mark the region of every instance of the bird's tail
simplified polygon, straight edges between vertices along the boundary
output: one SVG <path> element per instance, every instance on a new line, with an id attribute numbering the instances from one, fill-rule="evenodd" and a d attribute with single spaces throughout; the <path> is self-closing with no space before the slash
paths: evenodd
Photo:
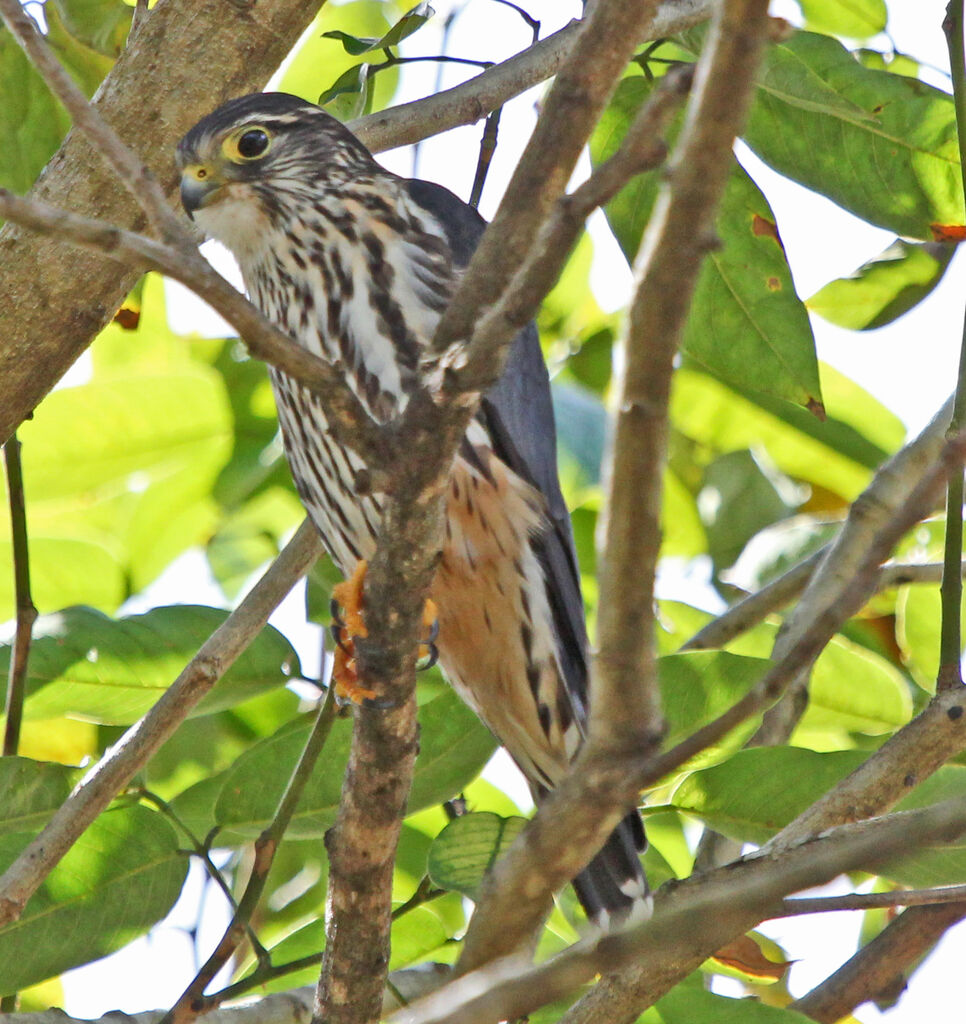
<path id="1" fill-rule="evenodd" d="M 647 846 L 640 814 L 635 810 L 625 817 L 590 863 L 573 881 L 575 891 L 590 920 L 602 928 L 624 921 L 638 910 L 645 910 L 648 889 L 639 856 Z"/>

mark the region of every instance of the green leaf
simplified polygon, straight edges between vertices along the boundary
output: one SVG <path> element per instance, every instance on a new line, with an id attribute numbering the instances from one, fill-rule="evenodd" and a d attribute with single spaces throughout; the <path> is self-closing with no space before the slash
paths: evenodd
<path id="1" fill-rule="evenodd" d="M 70 120 L 65 110 L 54 98 L 17 43 L 5 28 L 0 28 L 0 94 L 5 98 L 0 105 L 0 186 L 16 193 L 26 193 L 44 166 L 57 149 L 70 126 Z"/>
<path id="2" fill-rule="evenodd" d="M 133 8 L 122 0 L 54 0 L 54 5 L 64 24 L 64 28 L 80 42 L 109 57 L 119 56 L 126 42 L 132 19 Z"/>
<path id="3" fill-rule="evenodd" d="M 897 238 L 883 253 L 864 264 L 848 277 L 831 281 L 806 301 L 806 306 L 830 322 L 854 330 L 874 329 L 890 323 L 911 309 L 928 296 L 943 278 L 955 250 L 954 246 L 944 243 L 911 243 Z"/>
<path id="4" fill-rule="evenodd" d="M 794 1011 L 765 1004 L 753 998 L 731 998 L 714 993 L 694 985 L 679 985 L 655 1004 L 662 1024 L 806 1024 L 808 1018 Z"/>
<path id="5" fill-rule="evenodd" d="M 790 515 L 793 510 L 781 497 L 772 482 L 763 472 L 749 451 L 737 451 L 724 454 L 710 463 L 705 472 L 699 503 L 708 540 L 708 549 L 717 573 L 734 564 L 749 540 L 765 527 Z"/>
<path id="6" fill-rule="evenodd" d="M 171 825 L 158 814 L 138 805 L 103 813 L 66 854 L 29 902 L 19 920 L 0 928 L 0 993 L 11 993 L 109 953 L 142 933 L 166 915 L 180 893 L 187 871 L 187 858 L 179 852 L 177 838 Z M 29 833 L 0 837 L 0 870 L 6 870 L 30 839 Z"/>
<path id="7" fill-rule="evenodd" d="M 496 747 L 494 738 L 449 687 L 420 707 L 420 750 L 415 763 L 413 786 L 408 803 L 409 814 L 453 797 L 480 772 Z M 221 825 L 244 834 L 257 834 L 271 819 L 308 735 L 309 724 L 300 720 L 283 727 L 275 735 L 255 745 L 234 763 L 226 776 L 215 808 L 216 820 Z M 287 834 L 293 838 L 319 838 L 335 819 L 341 792 L 342 778 L 351 740 L 351 721 L 337 719 L 296 811 Z"/>
<path id="8" fill-rule="evenodd" d="M 327 89 L 318 98 L 319 105 L 326 106 L 331 114 L 342 121 L 349 121 L 371 111 L 372 85 L 376 76 L 371 76 L 372 64 L 362 63 L 348 69 Z"/>
<path id="9" fill-rule="evenodd" d="M 885 30 L 889 14 L 884 0 L 822 0 L 799 0 L 808 28 L 821 33 L 844 36 L 855 39 L 866 39 Z"/>
<path id="10" fill-rule="evenodd" d="M 897 624 L 896 636 L 903 658 L 903 663 L 918 684 L 931 694 L 935 689 L 939 666 L 940 634 L 942 615 L 941 599 L 938 584 L 900 587 L 896 605 Z M 966 638 L 966 606 L 961 609 L 961 634 Z"/>
<path id="11" fill-rule="evenodd" d="M 961 836 L 951 841 L 918 850 L 876 866 L 877 873 L 900 884 L 914 888 L 965 884 L 966 880 L 966 840 Z M 896 811 L 904 811 L 927 807 L 946 800 L 963 800 L 966 796 L 966 767 L 958 765 L 945 765 L 919 785 L 897 805 Z"/>
<path id="12" fill-rule="evenodd" d="M 863 116 L 850 116 L 846 110 L 828 105 L 823 110 L 811 110 L 765 89 L 758 90 L 744 137 L 760 158 L 783 174 L 824 195 L 856 215 L 900 235 L 921 239 L 932 239 L 932 225 L 960 225 L 963 221 L 963 195 L 952 97 L 917 80 L 864 67 L 839 43 L 829 36 L 800 32 L 772 48 L 768 66 L 776 76 L 787 67 L 789 76 L 810 72 L 843 100 L 861 109 Z"/>
<path id="13" fill-rule="evenodd" d="M 664 712 L 668 722 L 667 746 L 672 746 L 720 714 L 748 692 L 772 665 L 766 658 L 748 657 L 717 651 L 702 651 L 665 655 L 658 660 L 658 671 Z M 706 751 L 702 758 L 720 759 L 721 749 L 736 749 L 756 726 L 753 720 L 733 732 L 719 745 Z"/>
<path id="14" fill-rule="evenodd" d="M 77 606 L 37 620 L 27 675 L 25 718 L 42 719 L 67 714 L 107 724 L 127 725 L 135 721 L 153 705 L 214 630 L 225 621 L 228 612 L 203 606 L 182 605 L 156 608 L 144 614 L 114 620 L 92 609 Z M 272 627 L 266 627 L 195 709 L 193 715 L 206 715 L 233 706 L 269 688 L 282 686 L 289 675 L 300 673 L 298 658 L 288 641 Z M 0 648 L 0 672 L 6 672 L 10 654 L 9 644 Z"/>
<path id="15" fill-rule="evenodd" d="M 488 811 L 464 815 L 451 821 L 432 844 L 429 856 L 429 874 L 435 885 L 475 898 L 484 876 L 496 860 L 504 853 L 527 824 L 526 819 L 519 817 L 504 818 Z"/>
<path id="16" fill-rule="evenodd" d="M 587 481 L 591 483 L 599 483 L 607 425 L 607 414 L 601 400 L 595 395 L 581 387 L 560 381 L 555 381 L 552 388 L 552 395 L 559 445 L 576 460 Z"/>
<path id="17" fill-rule="evenodd" d="M 391 953 L 389 969 L 395 970 L 430 959 L 451 941 L 453 936 L 433 905 L 423 905 L 413 908 L 393 923 L 391 935 Z"/>
<path id="18" fill-rule="evenodd" d="M 867 751 L 838 751 L 822 753 L 795 747 L 759 747 L 737 751 L 725 762 L 695 772 L 685 778 L 674 791 L 671 802 L 675 808 L 695 815 L 712 828 L 733 839 L 761 844 L 790 822 L 829 789 L 866 760 Z"/>
<path id="19" fill-rule="evenodd" d="M 0 837 L 9 833 L 39 831 L 53 813 L 66 799 L 72 787 L 74 772 L 64 765 L 38 762 L 24 757 L 6 756 L 0 759 Z"/>
<path id="20" fill-rule="evenodd" d="M 722 244 L 709 255 L 702 265 L 681 349 L 719 377 L 813 408 L 821 406 L 821 395 L 813 337 L 805 309 L 795 292 L 773 214 L 766 199 L 745 171 L 735 162 L 715 225 Z M 634 259 L 658 193 L 659 179 L 654 175 L 641 175 L 627 186 L 606 208 L 607 219 L 629 263 Z M 647 99 L 653 87 L 644 77 L 624 78 L 591 140 L 591 155 L 597 165 L 616 151 L 641 103 Z M 671 140 L 677 129 L 667 134 Z"/>
<path id="21" fill-rule="evenodd" d="M 390 28 L 385 16 L 387 5 L 379 0 L 354 0 L 344 4 L 323 6 L 284 73 L 277 87 L 281 91 L 289 92 L 316 103 L 328 82 L 333 82 L 358 63 L 357 58 L 345 51 L 339 40 L 325 37 L 322 30 L 341 30 L 354 37 L 383 35 Z M 391 67 L 372 77 L 372 109 L 381 109 L 390 103 L 398 83 L 398 67 Z M 320 77 L 320 69 L 325 69 L 325 77 Z"/>
<path id="22" fill-rule="evenodd" d="M 356 56 L 375 50 L 384 50 L 394 46 L 415 32 L 435 14 L 435 10 L 429 3 L 423 2 L 412 8 L 382 36 L 378 38 L 360 38 L 340 30 L 334 30 L 322 33 L 324 38 L 333 38 L 341 41 L 346 52 Z"/>
<path id="23" fill-rule="evenodd" d="M 127 595 L 124 568 L 114 552 L 99 543 L 66 537 L 45 536 L 34 532 L 28 513 L 28 523 L 31 527 L 28 544 L 30 564 L 32 598 L 37 608 L 43 610 L 83 603 L 108 612 L 116 610 Z M 12 618 L 16 612 L 13 573 L 0 573 L 0 622 Z M 0 564 L 10 567 L 13 563 L 13 549 L 9 539 L 3 536 L 0 540 Z"/>
<path id="24" fill-rule="evenodd" d="M 828 416 L 823 423 L 800 408 L 765 395 L 725 385 L 704 374 L 684 367 L 674 375 L 671 406 L 671 423 L 686 436 L 719 452 L 763 448 L 778 468 L 793 478 L 815 483 L 847 500 L 853 500 L 867 484 L 873 471 L 899 446 L 905 430 L 899 420 L 855 383 L 823 365 L 823 380 Z"/>
<path id="25" fill-rule="evenodd" d="M 218 511 L 211 497 L 212 485 L 231 451 L 233 435 L 232 417 L 223 381 L 212 368 L 187 361 L 179 372 L 100 374 L 83 386 L 58 390 L 48 396 L 19 432 L 23 445 L 24 483 L 31 536 L 72 538 L 105 547 L 131 576 L 132 588 L 141 589 L 181 552 L 210 533 Z M 64 606 L 63 599 L 46 608 Z M 9 521 L 5 507 L 0 521 Z"/>

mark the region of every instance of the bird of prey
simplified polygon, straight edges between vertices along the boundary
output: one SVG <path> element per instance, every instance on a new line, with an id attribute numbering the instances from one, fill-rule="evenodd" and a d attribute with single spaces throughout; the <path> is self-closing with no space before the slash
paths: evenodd
<path id="1" fill-rule="evenodd" d="M 412 393 L 425 383 L 424 352 L 486 225 L 477 212 L 439 184 L 401 178 L 380 166 L 356 137 L 322 109 L 289 94 L 269 93 L 240 97 L 216 109 L 187 133 L 178 146 L 183 206 L 209 237 L 219 240 L 235 255 L 252 302 L 298 343 L 335 366 L 375 420 L 386 423 L 403 411 Z M 431 594 L 438 613 L 438 654 L 446 678 L 502 743 L 525 775 L 537 801 L 561 778 L 582 742 L 587 713 L 587 639 L 572 530 L 557 477 L 555 430 L 548 377 L 533 324 L 516 337 L 502 378 L 486 393 L 455 458 L 446 504 L 446 538 Z M 275 369 L 270 370 L 282 433 L 295 484 L 334 561 L 346 577 L 376 549 L 384 498 L 379 494 L 356 494 L 355 483 L 365 464 L 329 434 L 324 407 L 308 389 Z M 645 840 L 637 811 L 627 816 L 573 885 L 589 916 L 600 924 L 627 913 L 647 894 L 639 857 Z"/>

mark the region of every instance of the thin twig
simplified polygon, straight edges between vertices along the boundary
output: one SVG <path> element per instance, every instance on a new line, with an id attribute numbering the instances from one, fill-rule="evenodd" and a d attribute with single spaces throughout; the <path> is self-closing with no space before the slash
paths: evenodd
<path id="1" fill-rule="evenodd" d="M 199 839 L 168 802 L 158 795 L 144 787 L 137 787 L 130 791 L 152 804 L 184 834 L 191 846 L 191 852 L 201 860 L 210 881 L 217 886 L 231 909 L 233 918 L 237 917 L 239 912 L 238 905 L 222 873 L 211 859 L 210 850 L 207 842 Z M 260 964 L 268 959 L 268 954 L 249 922 L 246 926 L 246 934 Z"/>
<path id="2" fill-rule="evenodd" d="M 963 683 L 961 664 L 962 653 L 961 616 L 963 584 L 961 574 L 964 482 L 962 473 L 951 475 L 947 487 L 944 563 L 946 567 L 941 586 L 941 620 L 939 668 L 937 678 L 937 691 L 960 688 Z M 952 75 L 954 105 L 957 119 L 961 165 L 961 179 L 966 190 L 966 118 L 966 53 L 964 47 L 963 0 L 950 0 L 943 26 L 946 37 Z M 958 376 L 949 431 L 953 433 L 960 431 L 966 423 L 966 309 L 964 316 Z"/>
<path id="3" fill-rule="evenodd" d="M 803 591 L 815 569 L 827 553 L 827 545 L 818 550 L 754 593 L 746 597 L 712 620 L 681 646 L 680 651 L 703 650 L 724 647 L 732 640 L 764 620 L 770 614 L 782 609 Z M 943 563 L 907 563 L 891 562 L 882 566 L 875 589 L 880 592 L 898 586 L 913 584 L 940 583 L 944 569 Z M 960 575 L 966 575 L 966 561 L 960 563 Z"/>
<path id="4" fill-rule="evenodd" d="M 271 823 L 259 836 L 254 845 L 254 856 L 252 870 L 236 911 L 222 938 L 199 972 L 163 1019 L 161 1024 L 187 1024 L 195 1019 L 204 1008 L 203 999 L 205 988 L 234 954 L 250 929 L 250 922 L 260 900 L 277 850 L 329 735 L 335 714 L 334 687 L 330 686 L 318 710 L 310 733 Z"/>
<path id="5" fill-rule="evenodd" d="M 876 893 L 854 893 L 838 896 L 785 899 L 781 917 L 846 910 L 859 910 L 921 906 L 966 901 L 966 885 L 959 885 L 920 890 L 898 890 Z"/>
<path id="6" fill-rule="evenodd" d="M 498 108 L 487 117 L 481 141 L 477 166 L 468 204 L 475 208 L 478 207 L 489 168 L 497 146 L 499 125 L 502 108 Z"/>
<path id="7" fill-rule="evenodd" d="M 535 45 L 539 40 L 539 36 L 541 23 L 520 6 L 508 0 L 494 0 L 494 1 L 512 9 L 525 21 L 532 31 L 532 41 Z"/>
<path id="8" fill-rule="evenodd" d="M 10 657 L 5 704 L 5 721 L 2 756 L 15 755 L 18 751 L 33 625 L 39 615 L 32 599 L 30 579 L 28 538 L 21 461 L 21 444 L 15 434 L 3 446 L 6 471 L 11 527 L 16 617 L 14 638 Z"/>
<path id="9" fill-rule="evenodd" d="M 87 773 L 64 804 L 55 813 L 39 836 L 33 840 L 0 878 L 0 927 L 19 918 L 28 899 L 88 826 L 100 814 L 186 718 L 190 711 L 223 675 L 264 626 L 272 612 L 320 554 L 321 542 L 314 526 L 307 519 L 251 591 L 206 642 L 151 710 Z"/>
<path id="10" fill-rule="evenodd" d="M 49 47 L 34 21 L 23 9 L 19 0 L 0 0 L 0 14 L 7 26 L 34 66 L 70 114 L 74 124 L 88 136 L 99 156 L 113 168 L 124 185 L 137 201 L 161 237 L 170 240 L 182 240 L 188 237 L 183 225 L 174 213 L 154 176 L 93 107 Z"/>

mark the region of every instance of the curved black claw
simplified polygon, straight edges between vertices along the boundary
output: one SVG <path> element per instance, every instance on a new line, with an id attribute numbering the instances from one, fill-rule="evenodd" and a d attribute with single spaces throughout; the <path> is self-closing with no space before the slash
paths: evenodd
<path id="1" fill-rule="evenodd" d="M 330 601 L 330 614 L 332 621 L 329 630 L 335 644 L 347 655 L 351 655 L 351 652 L 343 639 L 342 635 L 346 628 L 346 624 L 341 617 L 341 607 L 336 599 L 333 597 Z"/>
<path id="2" fill-rule="evenodd" d="M 439 655 L 438 648 L 433 639 L 429 639 L 422 644 L 427 650 L 427 654 L 422 658 L 417 661 L 417 671 L 427 671 L 437 664 Z M 432 635 L 434 638 L 438 633 L 438 627 Z"/>

